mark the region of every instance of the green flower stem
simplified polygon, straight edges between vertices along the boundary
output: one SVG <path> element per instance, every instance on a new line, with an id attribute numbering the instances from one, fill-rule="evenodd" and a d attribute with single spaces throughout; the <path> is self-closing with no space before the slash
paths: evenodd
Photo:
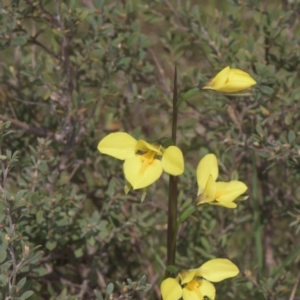
<path id="1" fill-rule="evenodd" d="M 178 192 L 177 181 L 178 177 L 170 175 L 169 182 L 169 187 L 168 210 L 168 219 L 167 242 L 167 265 L 175 265 L 176 246 L 177 226 L 177 202 Z M 172 125 L 172 139 L 175 146 L 176 144 L 177 120 L 177 100 L 178 102 L 177 95 L 177 70 L 175 66 L 174 78 L 173 97 L 173 102 Z"/>

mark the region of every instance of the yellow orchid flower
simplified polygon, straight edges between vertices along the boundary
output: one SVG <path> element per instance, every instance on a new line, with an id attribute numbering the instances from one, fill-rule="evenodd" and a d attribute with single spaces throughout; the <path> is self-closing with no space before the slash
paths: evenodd
<path id="1" fill-rule="evenodd" d="M 236 208 L 237 204 L 233 201 L 247 190 L 247 186 L 243 182 L 235 180 L 228 182 L 216 182 L 218 175 L 218 165 L 216 156 L 213 154 L 208 154 L 200 160 L 197 169 L 197 180 L 199 189 L 198 192 L 198 204 L 202 204 L 206 203 L 223 206 L 229 208 Z"/>
<path id="2" fill-rule="evenodd" d="M 164 280 L 161 285 L 161 292 L 163 300 L 177 300 L 181 298 L 184 300 L 202 300 L 206 297 L 211 300 L 214 300 L 216 292 L 214 285 L 210 282 L 218 282 L 228 278 L 235 277 L 239 272 L 237 266 L 227 259 L 222 259 L 218 258 L 216 259 L 212 259 L 208 261 L 198 268 L 186 271 L 180 272 L 177 278 L 168 278 Z"/>
<path id="3" fill-rule="evenodd" d="M 241 70 L 237 69 L 232 69 L 228 66 L 222 70 L 211 80 L 206 84 L 204 85 L 203 89 L 209 89 L 214 90 L 219 92 L 230 93 L 234 93 L 246 90 L 247 89 L 256 84 L 256 81 L 247 73 Z"/>
<path id="4" fill-rule="evenodd" d="M 182 174 L 184 170 L 184 162 L 181 150 L 175 146 L 170 146 L 165 149 L 160 145 L 147 143 L 146 141 L 142 140 L 137 141 L 135 138 L 124 132 L 119 132 L 115 133 L 112 133 L 103 138 L 99 143 L 97 148 L 101 153 L 109 155 L 121 160 L 124 160 L 123 168 L 126 180 L 130 183 L 133 189 L 140 189 L 148 186 L 157 180 L 161 175 L 163 171 L 169 174 L 176 176 Z"/>

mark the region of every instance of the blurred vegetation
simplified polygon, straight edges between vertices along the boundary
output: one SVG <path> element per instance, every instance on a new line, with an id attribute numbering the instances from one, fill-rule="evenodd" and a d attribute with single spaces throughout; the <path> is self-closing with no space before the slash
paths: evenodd
<path id="1" fill-rule="evenodd" d="M 275 1 L 245 0 L 218 1 L 142 0 L 53 0 L 2 0 L 0 4 L 0 164 L 1 168 L 0 239 L 0 299 L 124 299 L 160 299 L 159 285 L 163 277 L 166 260 L 166 222 L 168 176 L 164 176 L 149 188 L 145 201 L 140 203 L 142 191 L 133 191 L 125 195 L 122 162 L 99 153 L 96 149 L 99 140 L 109 132 L 124 131 L 149 141 L 170 135 L 172 81 L 175 64 L 178 69 L 179 89 L 181 93 L 205 82 L 227 65 L 241 69 L 251 74 L 258 82 L 252 97 L 231 97 L 204 91 L 182 104 L 179 111 L 178 144 L 185 156 L 185 172 L 179 179 L 179 213 L 195 200 L 197 189 L 195 170 L 200 158 L 207 152 L 214 152 L 219 158 L 221 180 L 238 178 L 247 184 L 249 198 L 233 210 L 217 207 L 203 207 L 180 227 L 178 241 L 177 264 L 179 268 L 193 268 L 214 257 L 227 257 L 236 263 L 242 271 L 237 278 L 217 284 L 217 299 L 300 299 L 300 242 L 300 117 L 300 1 Z"/>

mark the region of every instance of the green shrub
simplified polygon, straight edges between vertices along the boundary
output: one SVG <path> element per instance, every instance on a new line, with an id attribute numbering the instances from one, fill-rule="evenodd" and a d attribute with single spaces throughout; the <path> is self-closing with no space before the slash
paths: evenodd
<path id="1" fill-rule="evenodd" d="M 136 137 L 151 141 L 171 136 L 172 97 L 174 66 L 177 66 L 179 96 L 196 86 L 200 87 L 227 65 L 244 70 L 252 75 L 258 83 L 251 97 L 234 97 L 203 90 L 181 104 L 178 116 L 177 145 L 182 149 L 185 160 L 185 172 L 179 179 L 178 213 L 183 212 L 195 199 L 197 192 L 195 172 L 199 159 L 211 151 L 219 157 L 220 180 L 240 179 L 247 184 L 249 199 L 243 202 L 234 210 L 211 206 L 196 211 L 179 229 L 176 264 L 180 268 L 199 266 L 206 260 L 215 257 L 228 257 L 239 266 L 241 272 L 238 278 L 217 285 L 217 299 L 295 299 L 299 293 L 300 223 L 299 189 L 300 169 L 300 108 L 299 1 L 221 1 L 159 1 L 47 0 L 31 1 L 5 0 L 0 3 L 0 58 L 0 167 L 1 180 L 0 227 L 0 299 L 102 299 L 155 299 L 160 299 L 159 286 L 166 268 L 167 178 L 166 174 L 148 189 L 145 199 L 141 204 L 142 190 L 124 193 L 125 182 L 121 162 L 97 152 L 98 141 L 110 132 L 125 131 Z"/>

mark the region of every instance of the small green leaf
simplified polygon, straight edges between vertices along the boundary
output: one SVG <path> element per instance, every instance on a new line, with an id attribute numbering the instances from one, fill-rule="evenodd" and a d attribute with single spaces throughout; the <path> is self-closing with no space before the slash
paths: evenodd
<path id="1" fill-rule="evenodd" d="M 295 140 L 296 136 L 294 131 L 292 130 L 290 130 L 288 134 L 288 140 L 290 144 L 294 144 L 293 143 Z"/>
<path id="2" fill-rule="evenodd" d="M 89 11 L 87 10 L 83 11 L 79 16 L 79 19 L 82 20 L 87 19 L 85 18 L 89 15 Z"/>
<path id="3" fill-rule="evenodd" d="M 178 268 L 177 267 L 173 265 L 169 265 L 168 267 L 167 265 L 166 271 L 172 273 L 172 274 L 176 274 L 177 276 L 178 272 Z"/>
<path id="4" fill-rule="evenodd" d="M 143 203 L 146 197 L 147 193 L 147 189 L 145 188 L 144 187 L 143 192 L 141 198 L 141 203 Z"/>
<path id="5" fill-rule="evenodd" d="M 23 287 L 26 282 L 26 277 L 22 278 L 17 284 L 17 286 L 19 290 Z"/>
<path id="6" fill-rule="evenodd" d="M 200 92 L 200 88 L 198 87 L 193 87 L 193 88 L 184 93 L 180 98 L 178 103 L 177 106 L 179 107 L 181 104 L 183 102 L 194 96 Z"/>
<path id="7" fill-rule="evenodd" d="M 260 124 L 257 124 L 256 126 L 256 130 L 258 134 L 260 137 L 261 138 L 265 137 L 264 136 L 264 132 L 263 129 Z"/>
<path id="8" fill-rule="evenodd" d="M 3 285 L 7 284 L 8 280 L 8 277 L 4 274 L 0 274 L 0 283 L 4 284 Z"/>
<path id="9" fill-rule="evenodd" d="M 116 65 L 119 68 L 127 69 L 129 64 L 131 60 L 131 57 L 124 57 L 120 59 Z"/>
<path id="10" fill-rule="evenodd" d="M 152 285 L 147 283 L 144 287 L 143 291 L 147 292 L 148 291 L 152 288 Z"/>
<path id="11" fill-rule="evenodd" d="M 52 250 L 56 248 L 57 244 L 57 242 L 55 241 L 47 241 L 46 244 L 46 248 L 51 251 Z"/>
<path id="12" fill-rule="evenodd" d="M 139 281 L 139 285 L 144 285 L 146 283 L 146 279 L 147 279 L 146 275 L 143 275 L 141 279 Z"/>
<path id="13" fill-rule="evenodd" d="M 74 253 L 77 258 L 82 257 L 84 253 L 84 249 L 83 248 L 79 248 L 75 250 Z"/>
<path id="14" fill-rule="evenodd" d="M 104 0 L 94 0 L 95 5 L 98 9 L 102 9 L 103 8 Z"/>
<path id="15" fill-rule="evenodd" d="M 106 293 L 105 300 L 109 300 L 112 293 L 114 289 L 114 287 L 113 283 L 109 283 L 106 289 Z"/>
<path id="16" fill-rule="evenodd" d="M 129 286 L 133 289 L 134 288 L 134 284 L 131 279 L 128 278 L 127 281 Z"/>
<path id="17" fill-rule="evenodd" d="M 27 39 L 23 37 L 16 37 L 14 38 L 13 38 L 11 42 L 12 44 L 13 45 L 18 46 L 22 46 L 26 44 L 27 43 Z"/>
<path id="18" fill-rule="evenodd" d="M 39 268 L 34 268 L 33 271 L 34 273 L 41 277 L 47 274 L 48 272 L 46 268 L 42 267 L 37 267 Z"/>
<path id="19" fill-rule="evenodd" d="M 26 191 L 27 190 L 19 190 L 15 196 L 15 201 L 18 202 L 24 195 Z"/>
<path id="20" fill-rule="evenodd" d="M 64 35 L 61 31 L 61 30 L 56 29 L 52 29 L 53 33 L 58 36 L 60 37 L 64 37 Z"/>
<path id="21" fill-rule="evenodd" d="M 293 122 L 291 113 L 287 113 L 284 119 L 286 125 L 288 126 L 292 124 Z"/>
<path id="22" fill-rule="evenodd" d="M 196 211 L 196 207 L 193 205 L 189 205 L 191 206 L 188 206 L 186 210 L 179 216 L 178 222 L 178 226 L 183 223 L 186 219 Z"/>
<path id="23" fill-rule="evenodd" d="M 1 272 L 3 272 L 7 270 L 11 267 L 12 264 L 11 261 L 7 261 L 7 262 L 1 264 L 0 268 Z M 5 273 L 8 274 L 8 272 Z M 1 277 L 1 273 L 0 275 Z M 4 274 L 3 275 L 4 277 Z"/>
<path id="24" fill-rule="evenodd" d="M 47 100 L 50 96 L 52 92 L 50 89 L 48 90 L 46 90 L 42 96 L 44 100 Z"/>
<path id="25" fill-rule="evenodd" d="M 92 246 L 94 246 L 96 242 L 95 237 L 94 236 L 90 236 L 87 241 L 88 244 Z"/>
<path id="26" fill-rule="evenodd" d="M 26 291 L 25 294 L 24 292 L 20 298 L 23 300 L 27 299 L 28 298 L 33 295 L 33 291 Z"/>
<path id="27" fill-rule="evenodd" d="M 94 290 L 94 292 L 98 300 L 103 300 L 102 293 L 101 295 L 100 291 L 96 290 Z"/>
<path id="28" fill-rule="evenodd" d="M 7 252 L 5 251 L 1 251 L 0 254 L 0 263 L 1 263 L 5 260 L 7 256 Z"/>
<path id="29" fill-rule="evenodd" d="M 7 130 L 10 126 L 11 125 L 11 121 L 8 121 L 4 123 L 5 130 L 6 128 Z"/>
<path id="30" fill-rule="evenodd" d="M 41 224 L 43 220 L 43 212 L 44 211 L 40 210 L 36 213 L 36 220 L 37 224 Z"/>
<path id="31" fill-rule="evenodd" d="M 8 159 L 11 159 L 12 154 L 11 150 L 7 149 L 6 151 L 6 155 Z"/>
<path id="32" fill-rule="evenodd" d="M 267 86 L 262 86 L 261 85 L 260 90 L 262 93 L 263 94 L 267 95 L 271 95 L 273 93 L 273 89 Z"/>
<path id="33" fill-rule="evenodd" d="M 131 189 L 132 188 L 129 182 L 128 181 L 124 187 L 125 196 L 126 195 L 127 195 Z"/>
<path id="34" fill-rule="evenodd" d="M 70 9 L 74 9 L 75 4 L 75 0 L 70 0 L 69 3 L 69 7 Z"/>
<path id="35" fill-rule="evenodd" d="M 0 160 L 6 160 L 7 158 L 8 157 L 4 155 L 0 155 Z"/>
<path id="36" fill-rule="evenodd" d="M 160 143 L 163 147 L 164 148 L 168 148 L 169 146 L 173 146 L 174 144 L 173 140 L 171 138 L 167 137 L 164 137 L 160 139 L 159 138 L 158 143 Z"/>

